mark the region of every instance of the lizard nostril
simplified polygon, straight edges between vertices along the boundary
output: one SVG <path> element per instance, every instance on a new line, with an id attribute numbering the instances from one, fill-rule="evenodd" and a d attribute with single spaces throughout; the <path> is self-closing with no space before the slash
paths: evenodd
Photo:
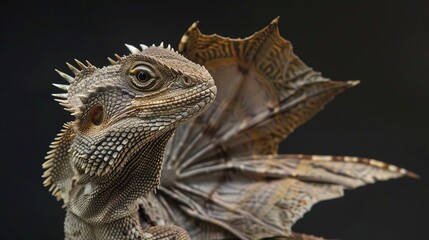
<path id="1" fill-rule="evenodd" d="M 91 111 L 90 115 L 90 119 L 93 124 L 97 126 L 101 125 L 104 119 L 104 110 L 102 106 L 101 105 L 97 105 L 96 107 L 95 105 Z"/>
<path id="2" fill-rule="evenodd" d="M 193 82 L 191 78 L 189 76 L 183 75 L 180 79 L 182 83 L 185 87 L 189 87 L 193 86 Z"/>
<path id="3" fill-rule="evenodd" d="M 189 77 L 185 76 L 183 76 L 183 79 L 184 83 L 189 84 L 190 84 L 190 80 Z"/>

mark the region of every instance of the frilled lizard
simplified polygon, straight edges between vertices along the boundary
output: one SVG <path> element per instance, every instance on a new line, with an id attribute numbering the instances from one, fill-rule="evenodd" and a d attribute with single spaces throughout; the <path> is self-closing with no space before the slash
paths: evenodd
<path id="1" fill-rule="evenodd" d="M 226 238 L 257 239 L 271 237 L 286 239 L 317 239 L 307 235 L 292 233 L 291 226 L 316 202 L 343 196 L 343 189 L 352 189 L 372 182 L 413 174 L 401 168 L 374 160 L 354 157 L 296 155 L 281 155 L 277 153 L 278 143 L 315 114 L 338 93 L 359 83 L 355 81 L 338 82 L 327 79 L 307 66 L 293 53 L 291 43 L 279 36 L 276 18 L 269 26 L 245 39 L 232 39 L 214 35 L 202 35 L 194 23 L 182 38 L 177 52 L 170 47 L 141 45 L 142 50 L 127 44 L 131 54 L 110 61 L 111 65 L 100 68 L 76 60 L 80 70 L 67 63 L 75 77 L 57 71 L 68 81 L 69 85 L 53 84 L 67 93 L 54 94 L 62 105 L 75 116 L 75 121 L 66 124 L 54 142 L 43 166 L 46 170 L 44 183 L 57 198 L 63 200 L 67 211 L 64 230 L 66 239 L 190 239 L 222 239 Z"/>

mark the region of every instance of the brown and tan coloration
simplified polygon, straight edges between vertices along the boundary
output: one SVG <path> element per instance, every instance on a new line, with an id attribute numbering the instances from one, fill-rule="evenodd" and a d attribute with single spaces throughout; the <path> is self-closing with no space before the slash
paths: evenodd
<path id="1" fill-rule="evenodd" d="M 291 227 L 316 202 L 343 196 L 343 189 L 350 189 L 374 182 L 413 174 L 403 169 L 374 160 L 352 157 L 293 155 L 277 155 L 278 143 L 318 112 L 337 94 L 359 82 L 355 81 L 340 82 L 327 79 L 307 66 L 293 53 L 291 43 L 279 36 L 276 18 L 269 26 L 245 39 L 232 39 L 214 35 L 202 35 L 194 23 L 186 32 L 179 45 L 179 51 L 184 57 L 168 48 L 142 46 L 142 51 L 127 44 L 132 54 L 111 61 L 112 65 L 99 69 L 89 64 L 85 65 L 78 61 L 81 71 L 69 65 L 76 76 L 72 77 L 60 72 L 70 85 L 55 85 L 68 93 L 54 95 L 61 98 L 60 103 L 76 117 L 75 121 L 66 124 L 54 143 L 45 163 L 45 183 L 58 199 L 63 199 L 67 212 L 65 231 L 67 239 L 190 239 L 219 239 L 226 238 L 257 239 L 271 237 L 286 239 L 319 239 L 312 236 L 292 232 Z M 148 71 L 144 80 L 136 76 L 143 71 Z"/>
<path id="2" fill-rule="evenodd" d="M 65 224 L 65 235 L 67 239 L 177 239 L 189 239 L 188 234 L 181 228 L 174 226 L 159 226 L 142 229 L 139 221 L 138 200 L 158 188 L 164 150 L 168 140 L 179 125 L 193 118 L 206 109 L 215 98 L 216 90 L 213 79 L 205 68 L 188 60 L 170 48 L 161 46 L 143 47 L 142 51 L 128 45 L 133 54 L 119 58 L 109 66 L 98 69 L 90 64 L 85 65 L 78 61 L 81 71 L 69 65 L 75 77 L 58 72 L 68 81 L 70 85 L 55 85 L 68 93 L 53 95 L 61 98 L 60 103 L 75 116 L 76 120 L 65 125 L 52 147 L 43 166 L 46 170 L 44 186 L 49 186 L 55 197 L 63 199 L 67 212 Z"/>

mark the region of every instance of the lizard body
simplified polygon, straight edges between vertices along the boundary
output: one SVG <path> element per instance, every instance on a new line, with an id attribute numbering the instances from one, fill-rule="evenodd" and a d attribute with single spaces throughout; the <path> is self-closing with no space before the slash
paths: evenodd
<path id="1" fill-rule="evenodd" d="M 63 199 L 67 212 L 65 223 L 65 238 L 70 239 L 221 239 L 227 238 L 256 239 L 272 237 L 287 239 L 320 239 L 315 237 L 292 232 L 291 227 L 316 202 L 343 196 L 343 189 L 350 189 L 374 182 L 414 174 L 404 169 L 374 160 L 356 157 L 277 154 L 278 143 L 315 114 L 338 93 L 357 84 L 357 80 L 342 82 L 328 80 L 304 64 L 293 52 L 290 42 L 279 35 L 276 18 L 269 26 L 245 39 L 234 39 L 213 35 L 203 35 L 194 23 L 184 35 L 179 45 L 180 54 L 163 45 L 148 47 L 143 45 L 141 50 L 127 44 L 131 54 L 111 61 L 112 65 L 100 68 L 77 61 L 81 70 L 69 65 L 75 77 L 59 72 L 69 85 L 53 84 L 68 93 L 53 95 L 63 99 L 57 100 L 77 119 L 66 124 L 54 143 L 45 163 L 45 183 L 58 199 Z"/>
<path id="2" fill-rule="evenodd" d="M 177 235 L 181 239 L 187 238 L 186 232 L 177 227 L 172 226 L 141 229 L 139 221 L 137 200 L 158 188 L 164 149 L 175 128 L 203 111 L 214 100 L 216 89 L 212 78 L 206 69 L 186 59 L 169 48 L 152 46 L 141 51 L 130 47 L 135 53 L 121 58 L 112 65 L 100 69 L 78 62 L 82 70 L 71 69 L 77 74 L 74 78 L 60 74 L 70 81 L 70 85 L 61 87 L 68 90 L 61 102 L 77 119 L 64 127 L 64 134 L 60 135 L 44 167 L 48 169 L 45 174 L 45 185 L 50 185 L 55 195 L 64 200 L 67 211 L 65 229 L 66 239 L 158 239 L 164 236 Z"/>

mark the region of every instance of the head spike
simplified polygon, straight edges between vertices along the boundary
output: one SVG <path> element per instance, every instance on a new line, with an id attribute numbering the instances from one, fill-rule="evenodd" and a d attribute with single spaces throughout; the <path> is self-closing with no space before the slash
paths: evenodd
<path id="1" fill-rule="evenodd" d="M 144 50 L 148 48 L 148 46 L 147 45 L 141 44 L 140 45 L 143 51 Z"/>
<path id="2" fill-rule="evenodd" d="M 68 103 L 60 103 L 58 104 L 62 106 L 66 109 L 65 110 L 72 112 L 74 112 L 74 110 L 71 105 L 67 102 Z M 53 99 L 57 101 L 59 99 Z"/>
<path id="3" fill-rule="evenodd" d="M 141 51 L 139 49 L 131 45 L 127 44 L 125 44 L 125 45 L 132 54 L 137 54 Z"/>
<path id="4" fill-rule="evenodd" d="M 75 118 L 79 118 L 82 117 L 83 113 L 79 111 L 74 111 L 76 112 L 71 113 L 71 115 L 77 117 Z"/>
<path id="5" fill-rule="evenodd" d="M 66 99 L 68 98 L 68 94 L 66 93 L 59 93 L 57 94 L 52 94 L 52 96 Z"/>
<path id="6" fill-rule="evenodd" d="M 74 59 L 75 61 L 83 71 L 84 70 L 88 67 L 87 66 L 83 64 L 83 63 L 76 59 Z"/>
<path id="7" fill-rule="evenodd" d="M 72 113 L 73 111 L 74 113 L 74 109 L 68 106 L 63 106 L 65 107 L 64 110 L 65 110 Z"/>
<path id="8" fill-rule="evenodd" d="M 85 104 L 88 98 L 88 96 L 84 94 L 77 94 L 76 96 L 80 99 L 83 104 Z"/>
<path id="9" fill-rule="evenodd" d="M 43 183 L 44 186 L 49 186 L 52 182 L 52 176 L 50 176 L 46 178 Z"/>
<path id="10" fill-rule="evenodd" d="M 164 48 L 164 43 L 162 41 L 159 46 L 160 47 Z"/>
<path id="11" fill-rule="evenodd" d="M 69 63 L 67 61 L 66 64 L 73 73 L 75 75 L 79 74 L 81 72 L 79 70 Z"/>
<path id="12" fill-rule="evenodd" d="M 112 59 L 112 58 L 109 57 L 107 58 L 111 65 L 113 65 L 117 63 L 117 62 Z"/>
<path id="13" fill-rule="evenodd" d="M 63 78 L 68 82 L 71 83 L 74 81 L 74 78 L 56 69 L 54 70 Z"/>
<path id="14" fill-rule="evenodd" d="M 90 67 L 94 67 L 93 63 L 92 65 L 88 60 L 86 60 L 87 66 Z"/>
<path id="15" fill-rule="evenodd" d="M 114 56 L 118 59 L 116 60 L 121 61 L 122 59 L 122 57 L 121 57 L 117 54 L 115 52 Z"/>
<path id="16" fill-rule="evenodd" d="M 167 49 L 171 49 L 171 45 L 169 43 L 167 46 Z"/>
<path id="17" fill-rule="evenodd" d="M 69 87 L 69 85 L 66 85 L 53 83 L 53 87 L 54 86 L 62 90 L 67 91 L 68 91 Z"/>
<path id="18" fill-rule="evenodd" d="M 56 101 L 60 103 L 61 104 L 68 105 L 69 104 L 68 100 L 58 99 L 53 99 Z"/>

